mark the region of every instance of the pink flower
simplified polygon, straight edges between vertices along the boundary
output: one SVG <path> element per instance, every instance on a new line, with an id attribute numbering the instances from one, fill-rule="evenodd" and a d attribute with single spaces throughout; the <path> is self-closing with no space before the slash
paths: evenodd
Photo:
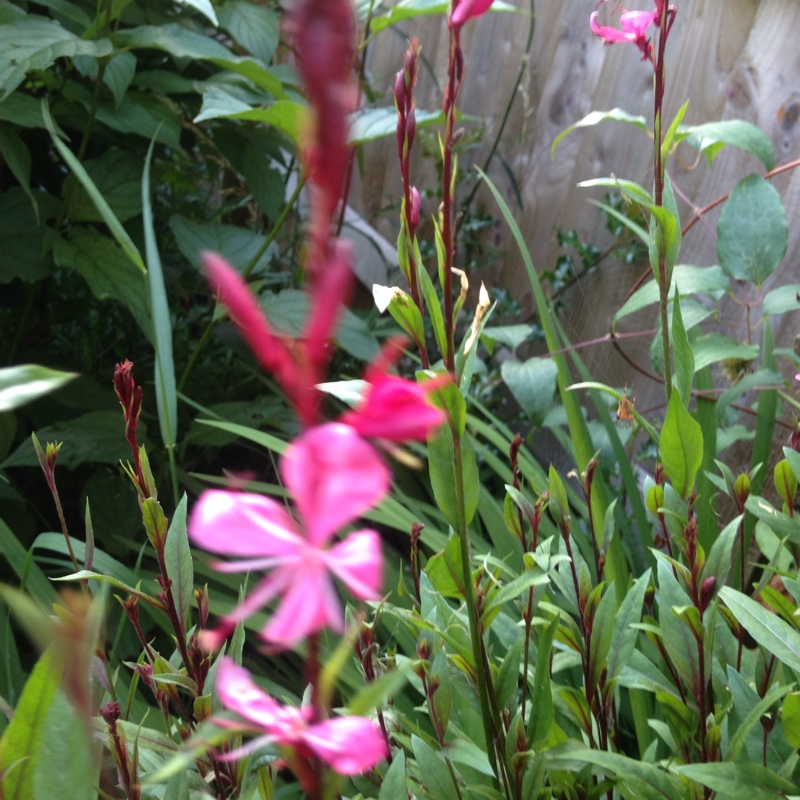
<path id="1" fill-rule="evenodd" d="M 242 604 L 223 620 L 223 633 L 280 594 L 281 603 L 261 634 L 267 641 L 290 648 L 307 636 L 325 627 L 343 631 L 343 615 L 332 578 L 337 577 L 355 597 L 365 600 L 378 599 L 382 578 L 379 535 L 373 530 L 358 530 L 329 548 L 334 533 L 377 504 L 389 492 L 390 472 L 374 448 L 349 425 L 330 423 L 308 429 L 288 447 L 279 468 L 284 482 L 295 501 L 301 527 L 282 505 L 261 495 L 214 490 L 205 492 L 194 507 L 189 524 L 189 535 L 194 543 L 210 551 L 235 557 L 234 561 L 214 564 L 219 571 L 270 570 Z"/>
<path id="2" fill-rule="evenodd" d="M 220 662 L 216 679 L 216 689 L 224 707 L 237 713 L 263 734 L 244 748 L 230 756 L 243 755 L 264 744 L 273 743 L 292 749 L 303 758 L 315 757 L 327 763 L 340 774 L 349 775 L 361 773 L 375 766 L 387 753 L 386 744 L 378 728 L 367 719 L 350 716 L 336 718 L 317 723 L 310 722 L 311 709 L 282 706 L 255 685 L 247 671 L 236 664 L 226 656 Z"/>
<path id="3" fill-rule="evenodd" d="M 593 12 L 590 18 L 591 31 L 606 44 L 624 43 L 626 42 L 635 44 L 643 55 L 643 60 L 652 59 L 652 47 L 646 35 L 647 29 L 660 19 L 659 10 L 653 12 L 637 11 L 624 11 L 620 17 L 621 29 L 608 26 L 601 26 L 597 24 L 598 12 Z"/>
<path id="4" fill-rule="evenodd" d="M 488 11 L 492 4 L 493 0 L 457 0 L 451 16 L 451 25 L 454 27 L 461 27 L 470 19 L 476 18 L 482 15 Z"/>
<path id="5" fill-rule="evenodd" d="M 436 379 L 420 384 L 388 374 L 388 370 L 400 358 L 405 341 L 404 337 L 394 337 L 387 342 L 379 355 L 366 371 L 365 378 L 368 383 L 368 388 L 359 407 L 343 415 L 340 420 L 354 429 L 363 437 L 398 443 L 406 441 L 424 441 L 432 431 L 445 421 L 445 413 L 429 402 L 430 392 L 441 387 L 442 380 Z M 449 377 L 443 376 L 443 381 L 449 381 Z"/>
<path id="6" fill-rule="evenodd" d="M 333 248 L 326 268 L 320 271 L 312 292 L 312 306 L 303 339 L 298 342 L 290 340 L 274 331 L 241 275 L 220 256 L 211 252 L 202 253 L 202 259 L 209 282 L 223 304 L 227 306 L 234 322 L 260 364 L 278 380 L 304 424 L 316 423 L 319 397 L 316 384 L 320 383 L 330 354 L 329 340 L 333 335 L 341 308 L 348 298 L 352 284 L 349 244 L 338 241 Z"/>

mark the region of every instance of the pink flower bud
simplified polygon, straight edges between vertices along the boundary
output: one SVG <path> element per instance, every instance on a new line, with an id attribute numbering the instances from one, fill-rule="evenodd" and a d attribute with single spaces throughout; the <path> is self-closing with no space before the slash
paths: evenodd
<path id="1" fill-rule="evenodd" d="M 481 16 L 488 11 L 492 4 L 493 0 L 459 0 L 452 12 L 450 23 L 452 27 L 461 27 L 470 19 L 476 18 Z"/>
<path id="2" fill-rule="evenodd" d="M 410 218 L 411 225 L 416 228 L 419 223 L 421 200 L 419 192 L 415 185 L 411 190 L 411 196 L 412 200 Z"/>

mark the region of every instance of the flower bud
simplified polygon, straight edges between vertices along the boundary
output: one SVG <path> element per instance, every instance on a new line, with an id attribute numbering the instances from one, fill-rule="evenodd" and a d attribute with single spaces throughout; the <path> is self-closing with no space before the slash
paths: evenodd
<path id="1" fill-rule="evenodd" d="M 419 223 L 421 200 L 419 192 L 415 185 L 411 190 L 411 196 L 412 200 L 410 218 L 411 225 L 416 228 Z"/>
<path id="2" fill-rule="evenodd" d="M 746 502 L 750 495 L 751 489 L 751 484 L 750 479 L 747 473 L 743 471 L 736 479 L 734 486 L 734 495 L 738 506 L 740 510 L 743 509 Z"/>

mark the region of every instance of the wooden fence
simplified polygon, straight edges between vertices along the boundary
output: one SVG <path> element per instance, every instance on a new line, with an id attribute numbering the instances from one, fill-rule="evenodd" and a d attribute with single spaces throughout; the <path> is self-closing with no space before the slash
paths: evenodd
<path id="1" fill-rule="evenodd" d="M 556 134 L 591 111 L 617 107 L 652 118 L 653 87 L 651 66 L 640 61 L 637 49 L 626 45 L 604 47 L 588 29 L 593 0 L 515 0 L 519 14 L 489 14 L 463 31 L 466 76 L 459 102 L 463 113 L 485 118 L 483 145 L 468 153 L 470 160 L 482 165 L 512 94 L 515 100 L 498 151 L 518 182 L 523 206 L 519 209 L 506 171 L 497 158 L 489 171 L 513 207 L 537 269 L 552 268 L 558 253 L 554 227 L 576 228 L 582 237 L 601 246 L 609 242 L 599 212 L 586 201 L 603 193 L 576 188 L 579 181 L 614 174 L 634 179 L 648 187 L 652 181 L 652 148 L 643 131 L 613 122 L 573 133 L 559 145 L 554 161 L 549 153 Z M 762 128 L 773 142 L 778 166 L 800 157 L 800 3 L 790 0 L 679 0 L 677 19 L 669 42 L 666 108 L 669 119 L 688 97 L 690 101 L 685 121 L 691 124 L 740 117 Z M 667 165 L 674 184 L 683 199 L 679 203 L 684 223 L 700 208 L 731 189 L 746 174 L 765 171 L 759 161 L 746 154 L 726 148 L 710 168 L 684 144 Z M 596 274 L 582 279 L 567 295 L 569 334 L 574 342 L 607 334 L 612 316 L 645 266 L 606 265 Z M 386 217 L 380 211 L 398 200 L 400 189 L 394 140 L 369 145 L 363 157 L 365 180 L 355 184 L 353 202 L 391 241 L 396 235 L 396 215 Z M 426 60 L 417 86 L 418 108 L 438 108 L 447 52 L 447 29 L 441 17 L 423 17 L 403 24 L 402 33 L 419 37 Z M 773 179 L 786 204 L 790 230 L 789 252 L 767 286 L 800 282 L 798 263 L 800 176 L 795 169 Z M 498 224 L 497 239 L 505 255 L 486 275 L 487 284 L 504 287 L 528 310 L 533 305 L 522 262 L 504 228 Z M 368 64 L 372 86 L 388 88 L 402 62 L 406 41 L 399 31 L 384 31 L 372 42 Z M 716 264 L 716 209 L 695 225 L 685 240 L 680 262 L 698 265 Z M 606 370 L 605 379 L 640 383 L 609 346 L 588 354 L 593 367 Z M 800 326 L 798 314 L 788 314 L 777 322 L 777 344 L 790 347 Z M 725 313 L 726 333 L 742 336 L 743 311 Z M 433 161 L 417 158 L 417 183 L 428 183 Z M 533 44 L 526 54 L 531 4 L 535 7 Z M 487 191 L 479 194 L 488 212 L 497 214 Z M 647 365 L 647 342 L 642 341 L 635 356 Z M 615 0 L 600 10 L 610 25 Z M 638 323 L 654 328 L 654 312 Z M 648 8 L 646 0 L 632 0 L 631 5 Z M 522 82 L 513 91 L 522 66 Z"/>

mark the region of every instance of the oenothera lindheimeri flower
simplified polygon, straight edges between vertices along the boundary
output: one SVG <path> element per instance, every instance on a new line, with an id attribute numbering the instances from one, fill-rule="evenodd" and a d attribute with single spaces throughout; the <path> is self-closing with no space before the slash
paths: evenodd
<path id="1" fill-rule="evenodd" d="M 390 488 L 390 472 L 378 452 L 349 425 L 330 423 L 306 429 L 288 448 L 279 463 L 282 479 L 294 500 L 299 520 L 295 520 L 282 504 L 261 495 L 215 490 L 205 491 L 193 509 L 189 524 L 189 535 L 195 544 L 214 553 L 231 556 L 233 560 L 214 564 L 219 571 L 269 570 L 241 605 L 225 618 L 220 630 L 208 640 L 210 644 L 228 634 L 234 625 L 280 595 L 280 604 L 261 634 L 267 641 L 287 648 L 325 627 L 341 632 L 344 627 L 344 617 L 333 581 L 335 575 L 357 599 L 378 600 L 382 579 L 382 564 L 378 534 L 371 530 L 359 530 L 330 546 L 335 533 L 381 501 Z"/>
<path id="2" fill-rule="evenodd" d="M 660 13 L 657 8 L 654 12 L 636 11 L 623 11 L 620 17 L 620 29 L 609 26 L 602 26 L 597 23 L 598 11 L 592 12 L 590 19 L 591 31 L 602 40 L 604 44 L 627 43 L 635 44 L 642 54 L 642 60 L 652 60 L 652 47 L 646 33 L 652 24 L 658 24 Z"/>
<path id="3" fill-rule="evenodd" d="M 221 301 L 228 309 L 233 320 L 260 364 L 279 381 L 304 424 L 312 424 L 317 421 L 319 396 L 316 385 L 321 382 L 331 351 L 329 344 L 341 309 L 349 296 L 352 285 L 349 244 L 337 240 L 333 248 L 331 257 L 325 269 L 318 275 L 311 293 L 311 307 L 305 331 L 300 340 L 293 340 L 278 334 L 269 323 L 254 296 L 241 276 L 224 258 L 213 252 L 203 252 L 202 259 L 208 280 Z"/>
<path id="4" fill-rule="evenodd" d="M 457 28 L 462 26 L 469 20 L 480 16 L 487 12 L 493 3 L 493 0 L 456 0 L 453 7 L 450 19 L 451 26 Z"/>
<path id="5" fill-rule="evenodd" d="M 386 744 L 378 728 L 366 718 L 348 716 L 317 722 L 311 722 L 312 709 L 282 706 L 254 684 L 248 672 L 234 663 L 230 658 L 222 657 L 216 679 L 216 689 L 223 706 L 241 716 L 260 735 L 245 747 L 230 754 L 229 758 L 242 756 L 263 745 L 274 744 L 290 749 L 300 758 L 316 757 L 341 774 L 350 775 L 361 773 L 375 766 L 386 754 Z M 217 721 L 220 725 L 230 725 L 225 722 Z"/>

